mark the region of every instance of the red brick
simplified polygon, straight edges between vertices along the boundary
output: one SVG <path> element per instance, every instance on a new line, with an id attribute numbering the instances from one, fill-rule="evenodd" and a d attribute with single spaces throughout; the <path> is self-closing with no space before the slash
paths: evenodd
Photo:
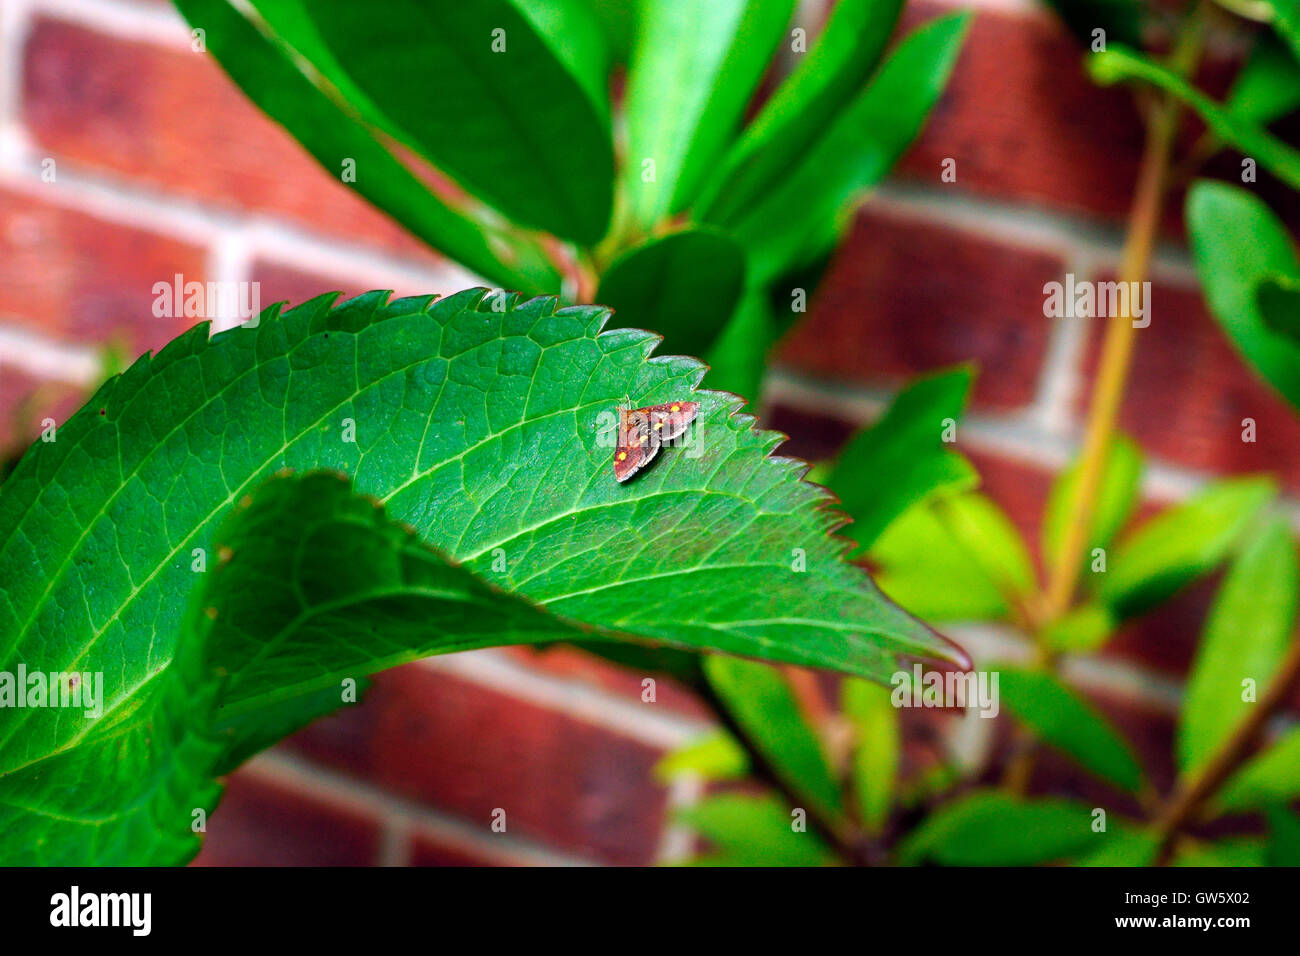
<path id="1" fill-rule="evenodd" d="M 1182 676 L 1186 674 L 1204 628 L 1206 617 L 1219 581 L 1216 576 L 1195 583 L 1166 602 L 1124 625 L 1106 646 L 1104 653 L 1132 661 L 1172 676 Z"/>
<path id="2" fill-rule="evenodd" d="M 860 216 L 845 245 L 837 253 L 807 315 L 780 346 L 778 356 L 782 362 L 814 375 L 895 387 L 912 375 L 970 359 L 982 369 L 974 391 L 974 403 L 983 408 L 1010 409 L 1026 405 L 1033 397 L 1049 335 L 1049 320 L 1043 316 L 1043 284 L 1063 275 L 1063 260 L 1049 253 L 1013 246 L 933 224 L 869 211 Z"/>
<path id="3" fill-rule="evenodd" d="M 62 160 L 118 175 L 222 207 L 280 214 L 320 230 L 432 259 L 433 254 L 391 220 L 367 204 L 319 166 L 296 141 L 254 107 L 208 54 L 191 53 L 181 33 L 174 48 L 110 37 L 63 21 L 39 18 L 27 44 L 24 72 L 24 117 L 38 146 Z"/>
<path id="4" fill-rule="evenodd" d="M 665 796 L 652 780 L 651 769 L 661 753 L 652 748 L 596 726 L 417 664 L 379 674 L 361 706 L 320 722 L 291 738 L 290 747 L 378 785 L 462 816 L 490 834 L 493 809 L 506 809 L 508 832 L 568 851 L 622 864 L 651 862 L 662 825 Z"/>
<path id="5" fill-rule="evenodd" d="M 544 648 L 518 646 L 505 649 L 510 654 L 531 669 L 566 679 L 580 682 L 626 698 L 648 708 L 663 708 L 675 714 L 710 720 L 713 715 L 690 690 L 669 677 L 655 673 L 643 673 L 603 660 L 597 656 L 575 647 L 559 646 Z M 641 704 L 642 680 L 652 676 L 656 681 L 654 702 Z"/>
<path id="6" fill-rule="evenodd" d="M 500 865 L 502 861 L 498 858 L 490 859 L 478 856 L 463 849 L 425 836 L 418 836 L 412 842 L 409 865 L 423 867 L 455 867 Z"/>
<path id="7" fill-rule="evenodd" d="M 204 846 L 194 863 L 203 866 L 364 866 L 374 864 L 379 844 L 379 828 L 374 820 L 329 806 L 255 778 L 245 772 L 232 775 L 218 809 L 210 815 Z"/>
<path id="8" fill-rule="evenodd" d="M 132 355 L 165 344 L 196 321 L 192 319 L 154 316 L 154 282 L 170 282 L 180 272 L 187 281 L 204 281 L 206 252 L 200 247 L 143 230 L 104 221 L 74 209 L 31 196 L 0 190 L 0 314 L 8 321 L 34 328 L 51 337 L 93 343 L 119 339 Z M 46 185 L 55 199 L 59 186 Z"/>
<path id="9" fill-rule="evenodd" d="M 1151 325 L 1137 332 L 1134 362 L 1120 416 L 1121 428 L 1135 437 L 1149 456 L 1223 474 L 1276 473 L 1292 493 L 1300 492 L 1300 423 L 1291 407 L 1254 376 L 1206 310 L 1200 292 L 1156 283 L 1152 288 Z M 1095 373 L 1103 333 L 1102 322 L 1096 322 L 1086 363 L 1089 376 Z M 1256 442 L 1242 442 L 1242 420 L 1249 417 L 1256 421 Z M 1086 413 L 1086 401 L 1080 400 L 1079 415 Z"/>
<path id="10" fill-rule="evenodd" d="M 901 165 L 900 176 L 961 193 L 1016 200 L 1119 219 L 1127 216 L 1142 148 L 1142 129 L 1129 92 L 1122 88 L 1100 89 L 1083 72 L 1084 51 L 1048 13 L 1017 14 L 981 10 L 977 14 L 950 82 L 929 123 Z M 923 2 L 908 5 L 904 21 L 910 26 L 952 8 Z M 957 160 L 957 183 L 941 184 L 941 164 L 946 157 Z"/>

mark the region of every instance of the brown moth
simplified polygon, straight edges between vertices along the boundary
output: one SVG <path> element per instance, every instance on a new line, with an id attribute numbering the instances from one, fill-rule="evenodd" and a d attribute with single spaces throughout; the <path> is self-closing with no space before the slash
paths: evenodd
<path id="1" fill-rule="evenodd" d="M 614 460 L 614 471 L 617 482 L 623 482 L 630 478 L 654 458 L 663 444 L 673 441 L 683 435 L 700 410 L 698 402 L 682 401 L 629 410 L 620 407 L 619 431 Z"/>

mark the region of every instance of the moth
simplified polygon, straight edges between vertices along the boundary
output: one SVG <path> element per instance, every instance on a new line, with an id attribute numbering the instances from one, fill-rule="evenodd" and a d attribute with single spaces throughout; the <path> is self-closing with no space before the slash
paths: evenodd
<path id="1" fill-rule="evenodd" d="M 620 407 L 619 427 L 614 462 L 615 479 L 619 482 L 626 481 L 653 460 L 663 444 L 672 442 L 683 434 L 699 412 L 699 402 L 681 401 L 629 410 Z"/>

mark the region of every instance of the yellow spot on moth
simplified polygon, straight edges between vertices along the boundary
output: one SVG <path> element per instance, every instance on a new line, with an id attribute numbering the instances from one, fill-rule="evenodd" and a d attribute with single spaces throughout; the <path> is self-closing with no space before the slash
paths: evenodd
<path id="1" fill-rule="evenodd" d="M 680 411 L 680 405 L 673 404 L 670 409 L 672 412 L 676 412 Z"/>
<path id="2" fill-rule="evenodd" d="M 619 461 L 624 461 L 627 457 L 627 452 L 619 452 L 617 457 Z"/>
<path id="3" fill-rule="evenodd" d="M 662 429 L 663 425 L 663 421 L 657 421 L 654 426 L 656 430 Z"/>

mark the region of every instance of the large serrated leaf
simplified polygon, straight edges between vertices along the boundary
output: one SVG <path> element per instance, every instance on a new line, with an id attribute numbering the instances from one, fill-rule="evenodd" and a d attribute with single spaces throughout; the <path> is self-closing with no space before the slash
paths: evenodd
<path id="1" fill-rule="evenodd" d="M 757 430 L 733 397 L 694 389 L 705 369 L 693 358 L 651 356 L 658 337 L 635 329 L 599 333 L 609 313 L 593 306 L 556 310 L 552 299 L 489 298 L 479 289 L 434 302 L 371 293 L 332 309 L 330 296 L 213 337 L 200 325 L 110 381 L 46 443 L 33 445 L 0 491 L 0 670 L 22 661 L 46 670 L 104 671 L 106 726 L 137 704 L 136 693 L 165 669 L 175 651 L 186 596 L 194 586 L 196 548 L 213 557 L 218 520 L 265 479 L 282 468 L 341 470 L 428 543 L 484 579 L 573 621 L 640 639 L 844 670 L 882 681 L 910 657 L 965 661 L 958 650 L 882 597 L 863 572 L 846 564 L 824 491 L 800 481 L 801 462 L 768 456 L 781 437 Z M 642 405 L 689 398 L 701 404 L 687 447 L 666 449 L 645 473 L 623 486 L 613 480 L 607 421 L 625 398 Z M 53 709 L 0 711 L 0 773 L 28 766 L 70 746 L 85 730 Z"/>
<path id="2" fill-rule="evenodd" d="M 219 534 L 221 562 L 200 576 L 183 621 L 175 659 L 132 699 L 133 713 L 106 734 L 82 714 L 63 713 L 86 731 L 85 737 L 0 779 L 0 860 L 7 864 L 139 865 L 181 863 L 197 851 L 200 839 L 191 824 L 213 808 L 220 790 L 212 778 L 229 771 L 244 757 L 349 700 L 345 686 L 372 671 L 431 654 L 506 643 L 552 641 L 581 631 L 519 598 L 496 591 L 467 570 L 452 565 L 388 520 L 376 503 L 359 498 L 339 476 L 319 472 L 299 478 L 275 478 L 244 500 Z"/>

